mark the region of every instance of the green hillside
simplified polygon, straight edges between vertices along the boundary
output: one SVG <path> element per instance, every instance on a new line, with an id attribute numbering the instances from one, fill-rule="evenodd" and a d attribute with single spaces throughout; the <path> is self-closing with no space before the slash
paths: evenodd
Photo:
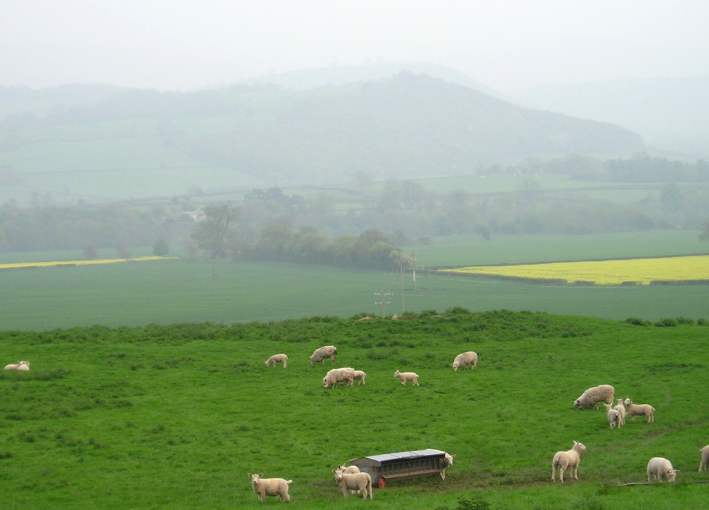
<path id="1" fill-rule="evenodd" d="M 262 508 L 250 490 L 247 472 L 291 478 L 292 507 L 310 509 L 352 508 L 467 509 L 605 509 L 639 507 L 658 509 L 702 508 L 706 498 L 706 474 L 697 474 L 698 449 L 709 440 L 709 410 L 705 398 L 708 353 L 706 326 L 648 327 L 592 319 L 506 312 L 474 314 L 454 310 L 391 321 L 320 318 L 229 326 L 203 325 L 148 326 L 140 328 L 77 328 L 40 333 L 0 333 L 0 360 L 30 359 L 33 371 L 26 374 L 0 373 L 3 398 L 0 404 L 0 487 L 4 509 L 88 508 Z M 389 484 L 385 490 L 375 490 L 374 501 L 344 500 L 335 487 L 330 470 L 339 463 L 358 456 L 430 447 L 455 452 L 456 460 L 445 483 L 436 478 Z M 618 395 L 653 404 L 657 410 L 654 425 L 632 418 L 622 430 L 609 431 L 603 411 L 574 411 L 572 402 L 588 385 L 613 384 Z M 338 348 L 338 364 L 367 370 L 367 385 L 323 390 L 320 381 L 328 366 L 309 367 L 306 359 L 316 346 L 334 343 Z M 589 448 L 579 469 L 580 481 L 554 486 L 549 480 L 551 459 L 555 451 L 568 448 L 577 439 Z M 620 483 L 644 481 L 646 463 L 651 456 L 667 456 L 681 472 L 675 485 L 619 487 Z M 477 369 L 454 373 L 449 366 L 454 355 L 472 348 L 481 355 Z M 396 368 L 418 371 L 422 386 L 400 386 L 392 375 Z M 277 351 L 290 354 L 289 369 L 264 367 L 263 360 Z"/>

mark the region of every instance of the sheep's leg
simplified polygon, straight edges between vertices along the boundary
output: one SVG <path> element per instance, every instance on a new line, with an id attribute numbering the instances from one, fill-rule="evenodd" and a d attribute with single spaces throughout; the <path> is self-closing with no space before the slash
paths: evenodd
<path id="1" fill-rule="evenodd" d="M 578 466 L 577 464 L 574 468 L 574 479 L 577 480 L 578 480 Z"/>
<path id="2" fill-rule="evenodd" d="M 563 483 L 564 483 L 564 474 L 565 468 L 564 466 L 560 466 L 559 470 L 560 482 Z"/>
<path id="3" fill-rule="evenodd" d="M 440 471 L 440 476 L 442 480 L 445 480 L 446 474 L 446 469 L 444 469 Z"/>
<path id="4" fill-rule="evenodd" d="M 283 368 L 287 368 L 287 361 L 284 361 L 283 364 Z"/>
<path id="5" fill-rule="evenodd" d="M 554 464 L 552 464 L 552 468 L 551 477 L 552 482 L 555 482 L 555 478 L 556 468 Z"/>

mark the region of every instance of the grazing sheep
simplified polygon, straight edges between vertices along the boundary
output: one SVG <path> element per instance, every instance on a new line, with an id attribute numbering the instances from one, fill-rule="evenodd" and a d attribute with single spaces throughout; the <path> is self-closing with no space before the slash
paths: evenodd
<path id="1" fill-rule="evenodd" d="M 354 379 L 360 381 L 358 382 L 362 385 L 366 384 L 366 372 L 365 372 L 361 370 L 355 370 L 354 373 Z"/>
<path id="2" fill-rule="evenodd" d="M 593 407 L 598 408 L 598 406 L 602 401 L 612 405 L 614 398 L 614 387 L 610 385 L 601 385 L 589 388 L 583 392 L 581 396 L 575 400 L 574 405 L 577 408 L 588 408 Z"/>
<path id="3" fill-rule="evenodd" d="M 265 361 L 265 365 L 271 367 L 276 365 L 279 363 L 283 363 L 283 368 L 287 368 L 288 360 L 288 356 L 283 353 L 275 354 L 270 357 Z"/>
<path id="4" fill-rule="evenodd" d="M 618 399 L 617 402 L 616 406 L 614 406 L 614 409 L 618 411 L 619 415 L 619 427 L 623 427 L 625 424 L 626 413 L 627 413 L 623 399 Z"/>
<path id="5" fill-rule="evenodd" d="M 700 472 L 705 471 L 709 465 L 709 445 L 705 445 L 700 451 L 700 462 L 698 471 Z"/>
<path id="6" fill-rule="evenodd" d="M 655 421 L 654 417 L 655 409 L 654 407 L 648 404 L 635 404 L 628 398 L 624 399 L 624 404 L 628 416 L 646 416 L 646 423 L 651 423 Z"/>
<path id="7" fill-rule="evenodd" d="M 615 429 L 616 427 L 620 427 L 620 415 L 619 411 L 615 408 L 608 404 L 604 404 L 606 408 L 607 413 L 607 417 L 611 430 Z"/>
<path id="8" fill-rule="evenodd" d="M 354 369 L 349 367 L 344 367 L 342 368 L 332 369 L 324 376 L 322 381 L 323 387 L 332 389 L 338 383 L 345 382 L 352 386 L 354 381 Z"/>
<path id="9" fill-rule="evenodd" d="M 478 354 L 472 351 L 468 351 L 457 355 L 454 359 L 452 366 L 453 370 L 457 372 L 459 368 L 476 368 L 478 361 Z"/>
<path id="10" fill-rule="evenodd" d="M 309 359 L 310 365 L 312 366 L 316 363 L 320 363 L 322 364 L 324 360 L 329 358 L 334 363 L 336 359 L 337 350 L 335 346 L 324 346 L 315 350 L 311 355 Z"/>
<path id="11" fill-rule="evenodd" d="M 417 373 L 411 372 L 401 372 L 397 369 L 394 374 L 394 378 L 398 378 L 403 386 L 408 382 L 412 382 L 414 385 L 419 386 L 418 377 Z"/>
<path id="12" fill-rule="evenodd" d="M 567 469 L 571 469 L 573 473 L 574 479 L 578 480 L 578 467 L 581 461 L 582 456 L 586 450 L 585 445 L 576 441 L 573 441 L 572 449 L 565 451 L 559 451 L 554 455 L 552 465 L 552 482 L 554 482 L 556 469 L 558 468 L 561 483 L 564 483 L 564 471 Z"/>
<path id="13" fill-rule="evenodd" d="M 28 361 L 21 360 L 16 363 L 12 364 L 9 364 L 4 367 L 4 370 L 13 371 L 30 371 L 30 362 Z"/>
<path id="14" fill-rule="evenodd" d="M 357 491 L 366 500 L 368 495 L 370 500 L 373 499 L 372 484 L 371 476 L 367 472 L 354 473 L 350 474 L 346 473 L 342 470 L 339 469 L 335 471 L 335 479 L 344 497 L 348 496 L 349 491 Z"/>
<path id="15" fill-rule="evenodd" d="M 260 501 L 263 502 L 266 496 L 280 496 L 281 501 L 290 502 L 289 489 L 289 485 L 293 481 L 280 478 L 276 478 L 262 479 L 259 474 L 249 474 L 253 489 Z"/>
<path id="16" fill-rule="evenodd" d="M 647 463 L 647 472 L 648 482 L 650 482 L 654 479 L 658 481 L 666 480 L 673 483 L 675 481 L 678 470 L 673 469 L 672 463 L 668 459 L 660 457 L 654 457 Z"/>
<path id="17" fill-rule="evenodd" d="M 443 459 L 444 466 L 442 470 L 440 471 L 440 475 L 442 480 L 445 480 L 446 475 L 446 471 L 449 467 L 453 465 L 455 455 L 445 452 L 444 455 L 444 461 Z"/>

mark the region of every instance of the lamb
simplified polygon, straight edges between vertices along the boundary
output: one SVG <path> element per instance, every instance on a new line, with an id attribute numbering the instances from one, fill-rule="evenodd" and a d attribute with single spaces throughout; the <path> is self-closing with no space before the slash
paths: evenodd
<path id="1" fill-rule="evenodd" d="M 324 360 L 329 358 L 334 363 L 336 359 L 337 350 L 335 346 L 324 346 L 315 350 L 311 355 L 309 359 L 310 365 L 312 366 L 316 363 L 320 363 L 322 364 Z"/>
<path id="2" fill-rule="evenodd" d="M 368 495 L 370 500 L 373 499 L 372 482 L 371 477 L 368 473 L 364 472 L 348 474 L 339 469 L 335 471 L 335 479 L 344 497 L 347 497 L 349 491 L 358 491 L 362 496 L 366 500 Z"/>
<path id="3" fill-rule="evenodd" d="M 397 369 L 394 374 L 394 378 L 398 378 L 403 386 L 408 382 L 412 382 L 414 385 L 419 386 L 418 377 L 417 373 L 411 372 L 401 372 Z"/>
<path id="4" fill-rule="evenodd" d="M 362 385 L 366 384 L 366 372 L 365 372 L 361 370 L 355 370 L 354 373 L 354 379 L 359 381 L 360 385 Z"/>
<path id="5" fill-rule="evenodd" d="M 709 445 L 705 445 L 700 451 L 700 462 L 698 471 L 700 472 L 705 471 L 709 465 Z"/>
<path id="6" fill-rule="evenodd" d="M 21 360 L 16 363 L 12 364 L 9 364 L 4 367 L 4 370 L 13 371 L 30 371 L 30 362 L 28 361 Z"/>
<path id="7" fill-rule="evenodd" d="M 581 461 L 581 457 L 585 453 L 586 449 L 585 445 L 574 440 L 573 443 L 572 449 L 565 451 L 559 451 L 554 455 L 552 465 L 552 482 L 555 482 L 555 474 L 557 467 L 559 470 L 559 475 L 561 483 L 564 483 L 564 471 L 567 469 L 571 469 L 573 473 L 574 479 L 578 480 L 578 467 Z"/>
<path id="8" fill-rule="evenodd" d="M 608 404 L 604 404 L 606 408 L 607 412 L 607 417 L 611 430 L 615 429 L 616 427 L 620 427 L 620 414 L 618 410 L 614 407 Z"/>
<path id="9" fill-rule="evenodd" d="M 593 407 L 598 408 L 599 403 L 604 402 L 612 405 L 614 398 L 614 387 L 610 385 L 601 385 L 589 388 L 583 392 L 581 396 L 575 400 L 574 405 L 577 408 L 588 408 Z"/>
<path id="10" fill-rule="evenodd" d="M 626 410 L 623 399 L 618 399 L 617 402 L 616 406 L 614 406 L 614 409 L 618 411 L 619 415 L 619 421 L 618 426 L 622 428 L 625 424 Z"/>
<path id="11" fill-rule="evenodd" d="M 270 357 L 265 361 L 265 365 L 271 367 L 276 365 L 282 362 L 283 368 L 287 368 L 288 360 L 288 356 L 283 353 L 275 354 Z"/>
<path id="12" fill-rule="evenodd" d="M 459 368 L 476 368 L 478 361 L 478 354 L 472 351 L 468 351 L 457 355 L 454 359 L 452 366 L 453 370 L 457 372 Z"/>
<path id="13" fill-rule="evenodd" d="M 442 470 L 440 471 L 440 475 L 442 480 L 445 480 L 447 468 L 453 465 L 455 455 L 445 452 L 443 462 L 444 466 Z"/>
<path id="14" fill-rule="evenodd" d="M 253 489 L 260 501 L 263 502 L 266 496 L 280 496 L 281 501 L 290 502 L 289 490 L 289 486 L 293 481 L 280 478 L 274 478 L 262 479 L 259 474 L 249 474 Z"/>
<path id="15" fill-rule="evenodd" d="M 653 478 L 658 481 L 666 480 L 673 483 L 675 481 L 678 470 L 673 469 L 672 463 L 668 459 L 660 457 L 654 457 L 647 463 L 647 470 L 648 482 L 652 482 Z"/>
<path id="16" fill-rule="evenodd" d="M 323 387 L 332 389 L 338 382 L 345 382 L 352 386 L 354 381 L 354 369 L 349 367 L 344 367 L 342 368 L 332 369 L 324 376 L 322 381 Z"/>
<path id="17" fill-rule="evenodd" d="M 646 423 L 651 423 L 655 421 L 654 417 L 655 409 L 654 407 L 648 404 L 634 404 L 628 397 L 624 401 L 624 405 L 629 416 L 646 416 Z"/>

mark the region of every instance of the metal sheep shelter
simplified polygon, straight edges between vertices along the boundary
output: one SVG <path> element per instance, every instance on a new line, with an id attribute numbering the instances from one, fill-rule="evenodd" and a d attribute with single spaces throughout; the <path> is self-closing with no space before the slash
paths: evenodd
<path id="1" fill-rule="evenodd" d="M 369 456 L 352 460 L 348 463 L 356 466 L 362 471 L 370 474 L 373 484 L 383 487 L 386 481 L 412 477 L 439 474 L 446 468 L 445 452 L 433 449 L 400 452 Z"/>

